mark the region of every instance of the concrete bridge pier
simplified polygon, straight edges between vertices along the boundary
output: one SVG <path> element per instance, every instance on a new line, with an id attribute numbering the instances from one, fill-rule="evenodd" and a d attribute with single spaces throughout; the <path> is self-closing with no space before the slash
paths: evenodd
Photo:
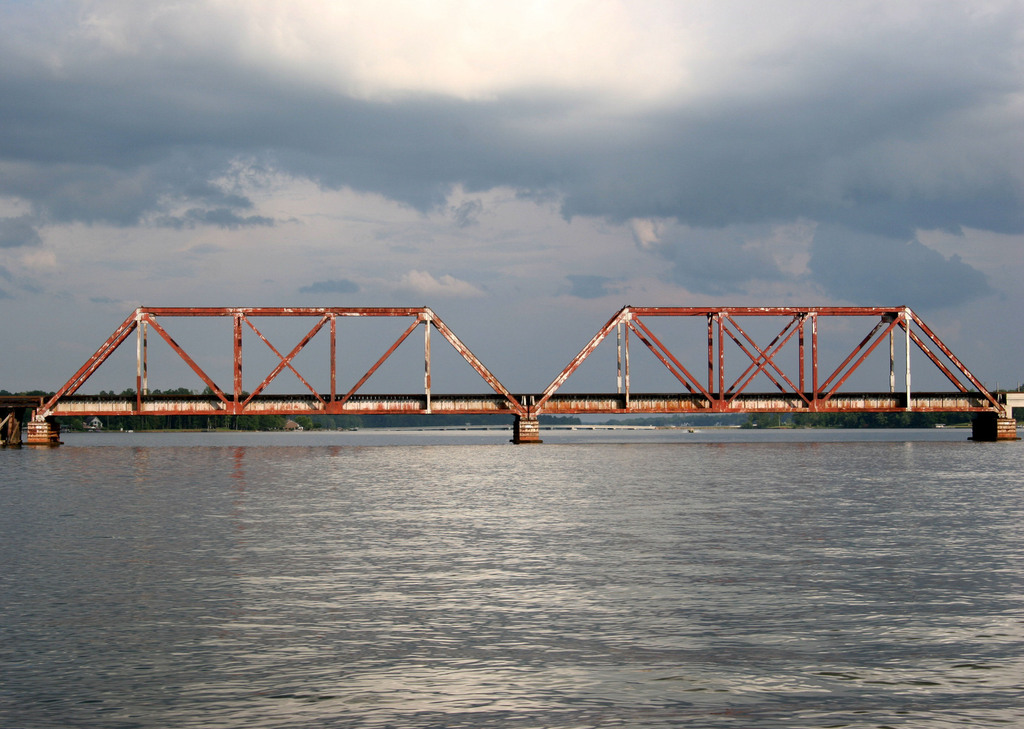
<path id="1" fill-rule="evenodd" d="M 1019 440 L 1015 418 L 1000 417 L 1000 413 L 992 412 L 983 412 L 977 414 L 972 423 L 972 440 L 984 442 L 1008 441 Z"/>
<path id="2" fill-rule="evenodd" d="M 513 437 L 512 442 L 516 444 L 542 443 L 539 431 L 539 421 L 536 415 L 528 416 L 524 416 L 516 415 L 513 426 Z"/>
<path id="3" fill-rule="evenodd" d="M 60 427 L 55 417 L 50 417 L 40 418 L 34 417 L 29 422 L 27 426 L 27 444 L 31 446 L 46 446 L 51 447 L 61 445 L 60 436 Z"/>

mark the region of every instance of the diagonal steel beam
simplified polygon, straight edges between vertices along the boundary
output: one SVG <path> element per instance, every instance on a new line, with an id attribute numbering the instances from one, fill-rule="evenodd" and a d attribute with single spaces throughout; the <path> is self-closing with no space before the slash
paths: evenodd
<path id="1" fill-rule="evenodd" d="M 46 417 L 60 399 L 66 395 L 73 395 L 124 341 L 138 326 L 142 309 L 135 309 L 115 331 L 71 378 L 40 408 L 39 414 Z"/>
<path id="2" fill-rule="evenodd" d="M 290 362 L 320 330 L 330 317 L 326 315 L 322 316 L 314 326 L 307 334 L 293 349 L 287 356 L 282 355 L 252 322 L 248 316 L 242 315 L 244 321 L 281 361 L 274 369 L 259 385 L 242 404 L 243 408 L 265 389 L 287 366 L 321 403 L 326 404 L 317 392 L 293 366 Z"/>
<path id="3" fill-rule="evenodd" d="M 871 340 L 876 334 L 886 323 L 883 317 L 860 343 L 819 387 L 820 392 L 826 391 L 832 381 L 840 375 L 846 367 Z"/>
<path id="4" fill-rule="evenodd" d="M 713 399 L 708 391 L 702 387 L 696 377 L 685 368 L 668 348 L 661 342 L 640 317 L 633 317 L 627 324 L 638 336 L 641 340 L 669 370 L 690 392 L 694 392 L 694 388 L 706 397 L 709 401 Z M 647 341 L 644 335 L 652 341 Z"/>
<path id="5" fill-rule="evenodd" d="M 145 313 L 145 320 L 201 379 L 224 404 L 230 406 L 235 405 L 223 391 L 205 372 L 173 339 L 153 315 Z"/>
<path id="6" fill-rule="evenodd" d="M 867 343 L 886 322 L 884 317 L 868 336 L 838 369 L 837 374 L 859 351 L 864 350 L 843 376 L 838 379 L 832 389 L 819 398 L 819 402 L 827 402 L 859 367 L 863 362 L 896 326 L 901 317 L 897 314 L 889 323 L 882 333 L 865 349 Z M 826 389 L 829 382 L 836 376 L 835 372 L 822 387 L 822 392 Z"/>
<path id="7" fill-rule="evenodd" d="M 801 319 L 795 315 L 763 351 L 737 321 L 731 317 L 727 317 L 730 323 L 747 341 L 758 353 L 756 359 L 726 326 L 726 331 L 743 352 L 750 358 L 752 363 L 726 391 L 726 395 L 735 392 L 728 402 L 732 402 L 735 398 L 759 372 L 764 373 L 776 386 L 783 393 L 788 391 L 765 369 L 765 365 L 770 365 L 787 384 L 791 390 L 805 401 L 809 403 L 808 399 L 780 368 L 775 364 L 774 357 L 798 331 L 794 326 Z M 792 327 L 793 329 L 785 338 L 779 341 Z M 740 384 L 744 377 L 748 378 L 740 386 Z"/>
<path id="8" fill-rule="evenodd" d="M 344 396 L 337 401 L 339 407 L 344 405 L 394 352 L 416 328 L 421 323 L 418 317 L 398 338 L 391 346 L 363 376 Z"/>
<path id="9" fill-rule="evenodd" d="M 1006 409 L 960 361 L 938 337 L 916 314 L 908 309 L 907 311 L 908 319 L 914 322 L 930 340 L 977 390 L 982 396 L 1003 413 Z M 912 339 L 937 367 L 958 387 L 966 393 L 966 389 L 930 350 L 922 340 L 910 329 L 908 320 L 906 327 Z"/>
<path id="10" fill-rule="evenodd" d="M 522 415 L 526 413 L 526 408 L 516 401 L 515 397 L 482 363 L 442 320 L 431 309 L 426 308 L 421 316 L 426 320 L 428 329 L 432 325 L 452 346 L 463 358 L 487 383 L 496 393 L 506 397 L 515 413 Z"/>
<path id="11" fill-rule="evenodd" d="M 630 306 L 625 306 L 616 313 L 597 333 L 556 377 L 543 392 L 533 408 L 538 412 L 551 397 L 578 368 L 581 364 L 607 336 L 614 327 L 621 321 L 628 321 L 631 316 Z"/>

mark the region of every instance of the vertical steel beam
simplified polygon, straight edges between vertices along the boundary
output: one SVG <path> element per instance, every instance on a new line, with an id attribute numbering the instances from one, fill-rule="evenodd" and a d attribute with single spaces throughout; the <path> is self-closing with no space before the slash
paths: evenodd
<path id="1" fill-rule="evenodd" d="M 900 314 L 900 317 L 906 324 L 905 330 L 906 334 L 905 338 L 906 360 L 906 409 L 909 413 L 911 409 L 911 353 L 910 324 L 908 314 L 909 310 L 905 308 Z M 892 334 L 892 328 L 889 333 Z"/>
<path id="2" fill-rule="evenodd" d="M 894 343 L 895 331 L 891 330 L 889 333 L 889 348 L 890 370 L 889 379 L 890 393 L 895 393 L 895 354 Z"/>
<path id="3" fill-rule="evenodd" d="M 148 395 L 148 322 L 144 319 L 141 324 L 142 334 L 142 385 L 143 395 Z"/>
<path id="4" fill-rule="evenodd" d="M 718 342 L 718 397 L 721 402 L 724 402 L 725 381 L 724 362 L 724 315 L 720 313 L 716 315 L 718 323 L 718 328 L 717 332 Z"/>
<path id="5" fill-rule="evenodd" d="M 142 340 L 143 335 L 142 328 L 137 320 L 136 332 L 137 336 L 137 367 L 136 390 L 136 412 L 141 412 L 142 408 L 142 401 L 143 357 L 142 353 L 143 349 Z"/>
<path id="6" fill-rule="evenodd" d="M 424 350 L 425 362 L 424 385 L 426 404 L 426 412 L 431 413 L 431 353 L 430 338 L 431 322 L 424 320 Z"/>
<path id="7" fill-rule="evenodd" d="M 816 410 L 819 397 L 818 370 L 818 318 L 816 312 L 811 312 L 811 318 L 812 340 L 812 352 L 811 356 L 812 364 L 812 396 L 811 409 Z"/>
<path id="8" fill-rule="evenodd" d="M 234 365 L 233 382 L 233 406 L 232 411 L 235 415 L 239 413 L 242 405 L 242 391 L 243 387 L 242 370 L 242 322 L 244 315 L 240 313 L 236 313 L 233 318 L 234 335 L 233 358 Z"/>
<path id="9" fill-rule="evenodd" d="M 710 400 L 714 391 L 713 341 L 713 314 L 708 313 L 707 318 L 707 391 Z"/>
<path id="10" fill-rule="evenodd" d="M 617 366 L 616 389 L 617 394 L 623 394 L 623 363 L 622 340 L 623 336 L 622 327 L 622 321 L 616 325 L 617 341 Z"/>
<path id="11" fill-rule="evenodd" d="M 806 318 L 806 314 L 799 314 L 799 333 L 798 337 L 799 361 L 799 388 L 801 393 L 806 393 L 805 386 L 805 344 L 804 327 Z"/>
<path id="12" fill-rule="evenodd" d="M 332 313 L 330 316 L 330 400 L 333 404 L 336 398 L 336 315 Z"/>
<path id="13" fill-rule="evenodd" d="M 627 326 L 624 333 L 624 383 L 625 405 L 627 409 L 630 407 L 630 360 L 629 343 L 630 339 L 629 334 L 630 328 Z"/>

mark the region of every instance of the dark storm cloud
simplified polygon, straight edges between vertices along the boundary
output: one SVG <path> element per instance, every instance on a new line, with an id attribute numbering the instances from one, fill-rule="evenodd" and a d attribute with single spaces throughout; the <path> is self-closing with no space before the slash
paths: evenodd
<path id="1" fill-rule="evenodd" d="M 531 191 L 555 190 L 564 197 L 565 212 L 624 219 L 659 215 L 697 226 L 793 219 L 802 216 L 866 230 L 906 233 L 916 227 L 947 228 L 963 225 L 1016 233 L 1024 228 L 1019 177 L 998 147 L 1020 138 L 992 139 L 1003 105 L 1021 85 L 1007 31 L 989 27 L 990 36 L 975 39 L 967 69 L 957 47 L 942 49 L 946 58 L 918 68 L 890 50 L 876 58 L 868 52 L 808 50 L 775 69 L 784 89 L 702 100 L 613 122 L 597 117 L 578 126 L 562 123 L 586 99 L 509 97 L 497 101 L 471 102 L 425 97 L 399 102 L 372 103 L 279 85 L 233 71 L 158 60 L 108 76 L 109 67 L 82 68 L 74 79 L 58 78 L 40 68 L 0 71 L 0 96 L 4 97 L 0 157 L 22 169 L 4 176 L 0 191 L 31 200 L 55 220 L 101 220 L 132 225 L 170 199 L 200 202 L 216 211 L 250 204 L 209 184 L 238 155 L 251 155 L 276 168 L 335 187 L 374 191 L 423 209 L 438 205 L 454 183 L 481 190 L 502 184 Z M 994 120 L 976 120 L 965 138 L 951 136 L 972 110 L 989 109 Z M 211 214 L 208 223 L 238 225 L 241 217 Z M 957 179 L 964 154 L 972 163 L 971 179 Z M 905 53 L 941 50 L 910 47 Z"/>
<path id="2" fill-rule="evenodd" d="M 947 258 L 915 240 L 905 241 L 853 232 L 833 227 L 816 231 L 809 267 L 814 277 L 832 296 L 849 301 L 868 301 L 881 305 L 906 305 L 922 309 L 933 309 L 960 305 L 991 292 L 987 278 L 955 255 Z"/>
<path id="3" fill-rule="evenodd" d="M 176 53 L 158 47 L 129 59 L 85 51 L 58 71 L 38 61 L 32 45 L 0 31 L 0 193 L 27 201 L 40 221 L 235 227 L 272 225 L 272 219 L 247 213 L 253 202 L 230 184 L 236 163 L 313 180 L 325 188 L 374 192 L 424 211 L 441 207 L 455 184 L 472 193 L 506 185 L 526 197 L 556 196 L 567 217 L 582 215 L 620 221 L 648 217 L 671 219 L 702 233 L 699 240 L 668 240 L 655 249 L 673 263 L 668 277 L 694 291 L 712 294 L 742 291 L 747 281 L 785 279 L 775 262 L 716 229 L 805 219 L 861 234 L 844 244 L 816 241 L 814 272 L 834 290 L 862 284 L 862 293 L 872 292 L 876 278 L 842 280 L 837 269 L 858 245 L 877 254 L 884 240 L 901 247 L 893 255 L 917 263 L 909 277 L 933 267 L 966 280 L 962 295 L 978 295 L 987 289 L 979 274 L 960 260 L 939 260 L 903 243 L 920 229 L 1024 231 L 1021 122 L 1016 104 L 1024 85 L 1020 59 L 1020 9 L 1010 9 L 979 20 L 952 5 L 926 21 L 892 30 L 871 28 L 842 40 L 813 38 L 747 59 L 745 66 L 702 81 L 702 92 L 634 109 L 589 94 L 520 91 L 472 101 L 423 94 L 379 101 L 351 98 L 263 70 L 258 73 L 225 55 Z M 471 226 L 482 210 L 472 199 L 450 212 L 457 226 Z"/>
<path id="4" fill-rule="evenodd" d="M 614 292 L 609 287 L 617 281 L 612 278 L 599 275 L 567 275 L 566 278 L 570 284 L 569 295 L 574 297 L 586 299 L 599 298 Z"/>
<path id="5" fill-rule="evenodd" d="M 358 284 L 350 280 L 344 279 L 330 280 L 318 281 L 300 288 L 298 292 L 313 294 L 336 293 L 346 294 L 349 293 L 355 293 L 360 290 Z"/>
<path id="6" fill-rule="evenodd" d="M 483 205 L 481 201 L 477 199 L 467 200 L 451 210 L 452 216 L 458 228 L 466 228 L 478 224 L 478 218 L 483 209 Z"/>
<path id="7" fill-rule="evenodd" d="M 10 248 L 28 246 L 36 246 L 41 242 L 41 238 L 33 225 L 32 219 L 28 215 L 15 218 L 0 218 L 0 248 Z"/>
<path id="8" fill-rule="evenodd" d="M 665 272 L 665 277 L 695 293 L 714 295 L 742 293 L 754 282 L 784 281 L 789 277 L 780 270 L 777 263 L 763 250 L 748 246 L 742 229 L 711 229 L 672 231 L 651 248 L 672 264 Z"/>
<path id="9" fill-rule="evenodd" d="M 273 219 L 263 216 L 241 216 L 228 208 L 204 209 L 194 208 L 179 216 L 162 216 L 153 221 L 160 227 L 167 227 L 177 229 L 189 228 L 204 224 L 230 229 L 259 226 L 269 227 L 276 223 Z"/>

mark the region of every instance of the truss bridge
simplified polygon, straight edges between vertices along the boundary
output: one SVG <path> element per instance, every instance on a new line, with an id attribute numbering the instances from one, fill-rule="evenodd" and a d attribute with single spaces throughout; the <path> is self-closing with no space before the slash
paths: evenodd
<path id="1" fill-rule="evenodd" d="M 544 389 L 512 393 L 431 308 L 219 308 L 141 307 L 133 311 L 68 381 L 47 398 L 0 399 L 0 440 L 7 445 L 21 444 L 20 423 L 28 413 L 28 444 L 59 444 L 58 418 L 87 416 L 429 414 L 491 413 L 511 416 L 514 443 L 540 443 L 540 415 L 599 414 L 834 413 L 959 412 L 972 414 L 974 440 L 1017 439 L 1011 408 L 1024 406 L 1024 394 L 991 392 L 911 309 L 904 307 L 624 307 L 616 312 Z M 403 393 L 371 391 L 366 384 L 415 339 L 422 342 L 422 379 Z M 437 344 L 463 363 L 462 393 L 436 392 L 434 386 Z M 169 359 L 204 387 L 200 390 L 150 391 L 151 372 Z M 117 358 L 122 373 L 133 342 L 132 372 L 121 394 L 83 392 Z M 176 331 L 184 322 L 219 321 L 215 344 L 206 339 L 197 349 L 180 344 Z M 571 388 L 570 381 L 593 359 L 610 365 L 603 379 L 608 388 Z M 355 322 L 398 322 L 389 335 L 362 340 L 345 330 Z M 344 378 L 338 361 L 355 353 L 370 363 L 360 377 Z M 912 385 L 922 368 L 946 386 L 918 391 Z M 226 353 L 217 372 L 205 360 L 209 346 Z M 299 391 L 281 394 L 282 374 Z M 658 388 L 644 387 L 653 369 L 659 374 Z M 292 345 L 280 349 L 271 341 L 287 335 Z M 158 363 L 150 353 L 154 342 L 162 348 Z M 250 377 L 254 352 L 258 377 Z"/>

